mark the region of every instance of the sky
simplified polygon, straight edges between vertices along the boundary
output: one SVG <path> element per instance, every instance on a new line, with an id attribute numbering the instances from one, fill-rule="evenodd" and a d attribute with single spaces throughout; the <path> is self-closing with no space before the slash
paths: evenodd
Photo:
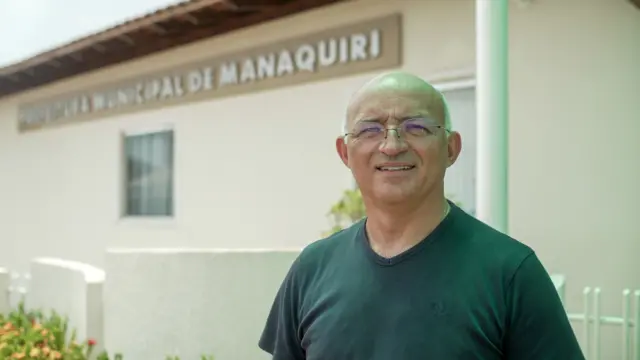
<path id="1" fill-rule="evenodd" d="M 175 3 L 182 2 L 178 0 L 111 0 L 107 1 L 87 0 L 0 0 L 0 68 L 25 59 L 42 52 L 118 24 L 133 17 L 137 17 Z"/>

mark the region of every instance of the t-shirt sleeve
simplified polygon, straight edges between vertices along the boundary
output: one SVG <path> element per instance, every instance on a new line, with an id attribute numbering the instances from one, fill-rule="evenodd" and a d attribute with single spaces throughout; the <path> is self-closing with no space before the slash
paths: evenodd
<path id="1" fill-rule="evenodd" d="M 507 295 L 508 315 L 505 348 L 506 358 L 510 360 L 585 360 L 553 282 L 536 255 L 533 253 L 524 259 L 515 273 L 509 286 Z"/>
<path id="2" fill-rule="evenodd" d="M 292 265 L 281 286 L 277 293 L 258 344 L 261 349 L 271 354 L 273 360 L 304 360 L 305 356 L 302 348 L 298 330 L 299 328 L 299 303 L 300 285 L 297 280 L 299 276 L 299 257 Z"/>

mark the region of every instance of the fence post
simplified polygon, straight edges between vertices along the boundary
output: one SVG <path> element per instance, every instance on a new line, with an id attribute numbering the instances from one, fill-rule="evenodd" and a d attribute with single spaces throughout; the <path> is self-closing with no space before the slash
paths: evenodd
<path id="1" fill-rule="evenodd" d="M 5 314 L 9 313 L 10 309 L 9 293 L 10 279 L 10 274 L 5 268 L 0 268 L 0 314 Z"/>
<path id="2" fill-rule="evenodd" d="M 564 275 L 556 274 L 552 275 L 550 275 L 550 276 L 558 294 L 563 304 L 565 303 L 565 287 L 566 279 Z"/>
<path id="3" fill-rule="evenodd" d="M 640 360 L 640 290 L 636 290 L 634 293 L 634 316 L 635 314 L 634 323 L 634 341 L 633 339 L 634 347 L 634 355 L 633 360 Z"/>

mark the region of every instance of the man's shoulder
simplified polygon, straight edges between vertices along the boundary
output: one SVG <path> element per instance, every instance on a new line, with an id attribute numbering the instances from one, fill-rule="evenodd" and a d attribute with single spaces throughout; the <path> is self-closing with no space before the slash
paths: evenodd
<path id="1" fill-rule="evenodd" d="M 471 247 L 471 251 L 480 259 L 492 264 L 501 264 L 513 271 L 528 257 L 534 253 L 533 249 L 529 246 L 513 237 L 498 230 L 468 214 L 465 213 L 460 216 L 464 219 L 461 221 L 462 225 L 458 231 L 463 233 L 467 244 Z"/>
<path id="2" fill-rule="evenodd" d="M 300 262 L 302 266 L 314 266 L 336 257 L 334 255 L 339 252 L 344 252 L 346 249 L 351 248 L 359 233 L 363 225 L 363 221 L 359 221 L 344 229 L 319 240 L 317 240 L 306 246 L 302 251 L 300 255 Z"/>
<path id="3" fill-rule="evenodd" d="M 533 251 L 529 246 L 509 235 L 502 232 L 479 220 L 470 216 L 474 224 L 473 229 L 474 233 L 473 234 L 475 238 L 486 243 L 497 246 L 499 249 L 503 249 L 507 251 L 525 254 L 529 254 Z"/>

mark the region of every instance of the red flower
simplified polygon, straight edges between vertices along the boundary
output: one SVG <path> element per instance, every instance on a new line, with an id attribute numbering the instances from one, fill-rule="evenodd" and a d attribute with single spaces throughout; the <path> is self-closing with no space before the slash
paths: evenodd
<path id="1" fill-rule="evenodd" d="M 89 347 L 95 346 L 96 345 L 96 341 L 93 339 L 89 339 L 87 342 Z"/>

